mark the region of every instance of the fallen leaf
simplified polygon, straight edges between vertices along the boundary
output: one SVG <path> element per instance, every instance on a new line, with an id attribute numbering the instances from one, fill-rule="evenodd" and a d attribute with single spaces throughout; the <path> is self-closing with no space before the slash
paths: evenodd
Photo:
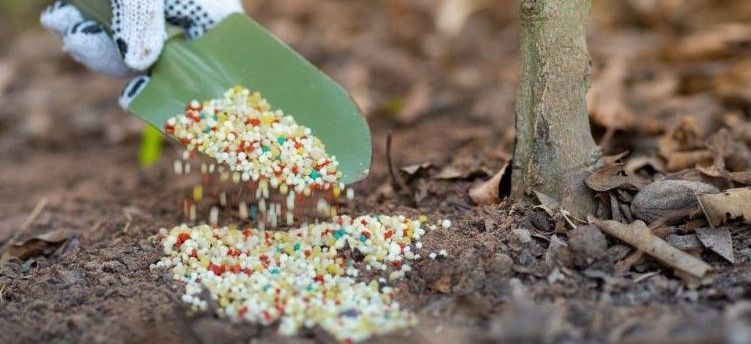
<path id="1" fill-rule="evenodd" d="M 59 229 L 31 237 L 21 241 L 11 242 L 5 249 L 0 260 L 5 261 L 14 257 L 23 260 L 38 256 L 48 255 L 55 251 L 60 246 L 66 242 L 70 237 L 70 232 L 63 229 Z"/>
<path id="2" fill-rule="evenodd" d="M 679 152 L 674 152 L 663 155 L 667 161 L 666 169 L 671 172 L 678 171 L 688 168 L 694 167 L 700 164 L 707 164 L 711 163 L 713 159 L 713 155 L 711 151 L 704 149 L 700 150 Z"/>
<path id="3" fill-rule="evenodd" d="M 636 195 L 631 204 L 632 212 L 635 217 L 650 223 L 662 218 L 669 217 L 674 217 L 673 220 L 667 222 L 674 222 L 699 211 L 699 207 L 696 197 L 696 193 L 717 192 L 720 190 L 711 185 L 699 182 L 682 180 L 661 180 L 652 183 L 642 188 Z"/>
<path id="4" fill-rule="evenodd" d="M 711 151 L 706 148 L 703 138 L 705 134 L 696 117 L 692 116 L 682 116 L 678 121 L 660 140 L 658 144 L 659 153 L 667 161 L 666 168 L 669 171 L 677 171 L 692 167 L 698 164 L 709 165 L 713 160 L 713 155 Z"/>
<path id="5" fill-rule="evenodd" d="M 695 234 L 683 235 L 678 235 L 672 234 L 667 236 L 666 241 L 671 245 L 681 250 L 691 252 L 700 252 L 703 250 L 702 243 L 700 242 Z"/>
<path id="6" fill-rule="evenodd" d="M 447 166 L 441 170 L 435 178 L 441 180 L 443 180 L 460 179 L 464 177 L 464 173 L 463 173 L 454 167 L 452 166 Z"/>
<path id="7" fill-rule="evenodd" d="M 606 156 L 603 157 L 603 165 L 609 165 L 618 163 L 622 159 L 630 154 L 630 151 L 624 151 L 624 152 L 617 154 Z"/>
<path id="8" fill-rule="evenodd" d="M 665 173 L 665 165 L 659 158 L 652 156 L 636 156 L 628 159 L 624 167 L 624 171 L 629 175 L 636 175 L 642 170 L 649 168 L 653 170 L 658 173 Z"/>
<path id="9" fill-rule="evenodd" d="M 429 169 L 433 165 L 429 162 L 422 162 L 424 163 L 415 164 L 407 166 L 400 168 L 400 170 L 410 176 L 412 176 L 418 173 L 419 172 Z"/>
<path id="10" fill-rule="evenodd" d="M 630 176 L 625 173 L 623 164 L 613 164 L 605 166 L 591 174 L 584 182 L 594 191 L 604 192 L 619 188 L 626 188 L 635 190 L 645 185 L 645 182 L 638 178 Z"/>
<path id="11" fill-rule="evenodd" d="M 635 100 L 641 103 L 656 103 L 673 97 L 679 92 L 680 81 L 677 75 L 667 72 L 669 73 L 663 73 L 653 76 L 646 80 L 637 81 L 631 90 L 632 95 Z M 643 123 L 639 123 L 640 127 Z"/>
<path id="12" fill-rule="evenodd" d="M 700 205 L 711 226 L 715 227 L 732 220 L 741 220 L 751 225 L 751 187 L 726 190 L 720 193 L 711 193 L 699 194 L 697 198 Z"/>
<path id="13" fill-rule="evenodd" d="M 751 122 L 745 119 L 745 115 L 741 113 L 735 112 L 731 112 L 724 117 L 724 125 L 730 129 L 734 137 L 744 142 L 748 145 L 751 145 Z"/>
<path id="14" fill-rule="evenodd" d="M 697 237 L 706 248 L 716 253 L 731 263 L 735 264 L 733 245 L 731 234 L 729 229 L 725 227 L 718 228 L 701 228 L 696 230 Z"/>
<path id="15" fill-rule="evenodd" d="M 746 24 L 732 23 L 725 23 L 704 29 L 670 44 L 668 54 L 672 59 L 684 61 L 691 60 L 700 60 L 720 58 L 728 56 L 732 53 L 732 48 L 738 46 L 751 43 L 751 26 Z"/>
<path id="16" fill-rule="evenodd" d="M 451 292 L 452 288 L 452 278 L 450 274 L 444 274 L 431 284 L 431 288 L 437 291 L 445 294 L 449 294 Z"/>
<path id="17" fill-rule="evenodd" d="M 553 213 L 560 207 L 560 203 L 551 197 L 536 190 L 535 189 L 534 193 L 544 210 L 550 215 L 553 216 Z"/>
<path id="18" fill-rule="evenodd" d="M 744 59 L 733 65 L 725 71 L 719 74 L 714 80 L 714 91 L 721 97 L 728 100 L 739 100 L 747 104 L 751 104 L 751 62 Z"/>
<path id="19" fill-rule="evenodd" d="M 473 187 L 469 191 L 469 195 L 475 204 L 482 206 L 485 205 L 490 205 L 500 203 L 501 199 L 501 195 L 500 191 L 501 187 L 501 182 L 507 172 L 509 163 L 506 163 L 492 178 L 484 182 Z"/>
<path id="20" fill-rule="evenodd" d="M 614 221 L 602 221 L 591 218 L 592 222 L 605 233 L 625 242 L 633 246 L 639 250 L 655 258 L 662 263 L 676 270 L 683 272 L 700 279 L 704 277 L 708 271 L 712 270 L 711 266 L 702 260 L 693 256 L 670 245 L 664 240 L 653 234 L 644 222 L 639 220 L 627 225 Z"/>
<path id="21" fill-rule="evenodd" d="M 453 36 L 460 33 L 469 17 L 476 12 L 493 4 L 493 0 L 443 0 L 436 15 L 435 22 L 438 29 L 444 33 Z"/>
<path id="22" fill-rule="evenodd" d="M 749 171 L 737 172 L 732 172 L 729 174 L 732 181 L 743 184 L 750 185 L 751 185 L 751 170 L 747 170 Z"/>

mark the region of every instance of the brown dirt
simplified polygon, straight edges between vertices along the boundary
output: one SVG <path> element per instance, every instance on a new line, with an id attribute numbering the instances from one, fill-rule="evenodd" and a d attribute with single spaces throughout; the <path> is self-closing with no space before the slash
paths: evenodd
<path id="1" fill-rule="evenodd" d="M 426 214 L 433 220 L 450 218 L 455 227 L 425 236 L 425 253 L 445 248 L 449 257 L 416 262 L 414 271 L 398 284 L 402 305 L 420 315 L 420 326 L 372 341 L 377 342 L 517 342 L 661 342 L 669 340 L 692 342 L 750 341 L 751 324 L 751 270 L 748 227 L 735 231 L 736 266 L 706 251 L 702 256 L 717 270 L 712 280 L 692 289 L 658 263 L 648 260 L 620 275 L 614 266 L 629 250 L 609 237 L 606 255 L 586 246 L 601 239 L 579 230 L 574 240 L 583 248 L 572 253 L 575 265 L 560 264 L 545 258 L 552 235 L 571 240 L 555 230 L 555 222 L 526 203 L 505 203 L 483 208 L 473 207 L 467 195 L 468 188 L 499 168 L 512 150 L 517 40 L 513 6 L 502 5 L 476 14 L 459 37 L 451 40 L 436 33 L 431 24 L 433 1 L 278 0 L 253 2 L 248 8 L 252 14 L 318 65 L 344 83 L 367 111 L 374 138 L 374 165 L 369 179 L 355 186 L 360 196 L 354 213 Z M 90 74 L 63 56 L 54 37 L 35 29 L 25 29 L 0 49 L 0 244 L 13 236 L 42 198 L 49 202 L 24 235 L 64 229 L 73 234 L 66 244 L 48 255 L 0 264 L 0 342 L 248 342 L 251 338 L 269 342 L 331 341 L 327 334 L 314 330 L 295 338 L 278 337 L 273 330 L 248 324 L 232 324 L 207 314 L 188 316 L 179 299 L 183 288 L 164 271 L 148 269 L 162 254 L 147 238 L 161 228 L 181 223 L 185 184 L 173 181 L 171 159 L 178 155 L 178 147 L 170 146 L 158 166 L 142 171 L 137 166 L 139 123 L 117 109 L 114 102 L 121 83 Z M 596 61 L 608 61 L 619 43 L 635 37 L 647 41 L 662 29 L 649 18 L 623 19 L 604 11 L 594 13 L 591 46 Z M 393 156 L 399 166 L 429 161 L 433 166 L 408 180 L 409 190 L 393 191 L 386 164 L 385 142 L 388 131 L 394 131 Z M 444 167 L 452 165 L 469 175 L 456 181 L 435 178 Z M 430 101 L 423 103 L 410 97 L 417 85 L 429 85 Z M 724 112 L 737 108 L 736 100 L 719 104 Z M 616 152 L 624 139 L 616 134 L 611 150 Z M 417 109 L 415 115 L 402 110 L 406 103 Z M 718 21 L 731 15 L 720 11 Z"/>

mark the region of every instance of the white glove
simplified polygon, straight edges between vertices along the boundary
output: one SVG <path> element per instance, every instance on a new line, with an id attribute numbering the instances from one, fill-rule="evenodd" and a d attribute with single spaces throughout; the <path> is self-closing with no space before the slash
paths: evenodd
<path id="1" fill-rule="evenodd" d="M 162 50 L 166 37 L 165 22 L 184 28 L 189 39 L 198 37 L 215 26 L 230 14 L 244 12 L 240 0 L 112 0 L 112 37 L 96 22 L 85 19 L 81 12 L 72 5 L 58 0 L 43 11 L 40 20 L 44 27 L 59 34 L 63 41 L 63 50 L 80 63 L 96 72 L 115 77 L 134 77 L 126 86 L 120 96 L 120 105 L 126 109 L 130 103 L 148 83 L 149 78 L 145 73 L 157 60 Z"/>

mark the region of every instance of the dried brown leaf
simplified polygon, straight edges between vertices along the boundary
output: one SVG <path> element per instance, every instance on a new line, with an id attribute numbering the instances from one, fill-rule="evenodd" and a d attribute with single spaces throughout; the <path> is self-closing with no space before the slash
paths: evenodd
<path id="1" fill-rule="evenodd" d="M 445 294 L 449 294 L 452 289 L 452 278 L 450 274 L 445 274 L 441 276 L 431 284 L 431 288 L 441 293 Z"/>
<path id="2" fill-rule="evenodd" d="M 592 219 L 596 226 L 607 234 L 617 238 L 633 246 L 639 250 L 655 258 L 662 263 L 674 269 L 688 274 L 696 278 L 702 278 L 712 269 L 711 266 L 702 260 L 691 255 L 672 246 L 662 239 L 652 233 L 643 221 L 636 221 L 628 225 L 623 224 L 615 221 L 601 221 Z"/>
<path id="3" fill-rule="evenodd" d="M 700 242 L 695 234 L 683 235 L 678 235 L 672 234 L 667 236 L 666 241 L 671 245 L 681 250 L 691 252 L 701 252 L 703 249 L 702 243 Z"/>
<path id="4" fill-rule="evenodd" d="M 474 13 L 493 4 L 493 0 L 443 0 L 440 5 L 436 14 L 435 21 L 438 30 L 446 34 L 453 36 L 460 33 L 469 17 Z"/>
<path id="5" fill-rule="evenodd" d="M 741 220 L 747 223 L 751 224 L 751 187 L 726 190 L 720 193 L 711 193 L 699 194 L 697 197 L 699 203 L 710 224 L 715 227 L 732 220 Z"/>
<path id="6" fill-rule="evenodd" d="M 646 184 L 641 179 L 631 176 L 625 174 L 623 164 L 613 164 L 605 166 L 591 174 L 584 182 L 593 190 L 601 192 L 604 192 L 619 188 L 636 189 Z"/>
<path id="7" fill-rule="evenodd" d="M 545 210 L 551 215 L 560 207 L 560 203 L 551 197 L 539 191 L 535 190 L 534 193 L 544 210 Z"/>
<path id="8" fill-rule="evenodd" d="M 465 178 L 465 173 L 452 166 L 447 166 L 441 170 L 436 176 L 435 178 L 440 180 L 444 180 L 461 179 Z"/>
<path id="9" fill-rule="evenodd" d="M 2 262 L 13 257 L 23 260 L 33 257 L 44 255 L 48 255 L 53 252 L 70 238 L 71 233 L 69 231 L 62 229 L 55 230 L 31 237 L 27 239 L 10 243 L 2 253 Z"/>
<path id="10" fill-rule="evenodd" d="M 751 170 L 747 170 L 749 171 L 737 172 L 731 172 L 729 175 L 732 181 L 742 184 L 749 185 L 751 185 Z"/>
<path id="11" fill-rule="evenodd" d="M 500 203 L 501 199 L 500 190 L 502 180 L 508 169 L 508 163 L 506 163 L 492 178 L 484 182 L 473 187 L 469 191 L 469 195 L 475 204 L 480 205 L 490 205 Z"/>
<path id="12" fill-rule="evenodd" d="M 751 63 L 747 59 L 743 59 L 738 63 L 731 66 L 725 71 L 717 76 L 714 81 L 714 88 L 716 93 L 721 97 L 730 100 L 739 100 L 747 104 L 751 104 Z M 748 40 L 751 44 L 751 39 Z"/>
<path id="13" fill-rule="evenodd" d="M 428 162 L 424 162 L 422 163 L 405 166 L 400 168 L 400 170 L 410 176 L 412 176 L 420 172 L 428 169 L 432 167 L 432 163 Z"/>
<path id="14" fill-rule="evenodd" d="M 719 228 L 700 228 L 696 230 L 697 237 L 706 248 L 716 253 L 731 263 L 735 264 L 733 245 L 731 234 L 729 229 L 725 227 Z"/>
<path id="15" fill-rule="evenodd" d="M 705 150 L 688 151 L 684 152 L 674 152 L 663 155 L 667 162 L 666 168 L 668 172 L 673 172 L 682 170 L 700 165 L 710 164 L 713 160 L 713 155 L 711 151 L 703 149 Z"/>
<path id="16" fill-rule="evenodd" d="M 700 60 L 711 59 L 729 56 L 732 52 L 733 47 L 751 43 L 751 25 L 734 23 L 727 23 L 703 29 L 680 40 L 669 45 L 668 55 L 672 58 L 678 60 Z"/>
<path id="17" fill-rule="evenodd" d="M 630 175 L 637 175 L 639 171 L 644 169 L 648 167 L 654 170 L 659 173 L 665 173 L 665 165 L 662 160 L 656 157 L 652 156 L 636 156 L 629 158 L 624 167 L 625 172 Z"/>

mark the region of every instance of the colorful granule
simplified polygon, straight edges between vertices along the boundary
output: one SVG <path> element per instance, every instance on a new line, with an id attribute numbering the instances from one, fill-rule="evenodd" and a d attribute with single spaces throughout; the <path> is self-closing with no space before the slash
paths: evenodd
<path id="1" fill-rule="evenodd" d="M 274 188 L 308 194 L 312 191 L 321 190 L 330 190 L 341 187 L 339 183 L 342 173 L 338 169 L 339 163 L 335 157 L 327 154 L 323 143 L 313 135 L 310 128 L 297 124 L 291 116 L 285 116 L 281 110 L 273 110 L 268 102 L 259 93 L 237 86 L 225 92 L 223 98 L 203 102 L 193 101 L 186 107 L 185 113 L 170 118 L 165 126 L 165 132 L 175 137 L 190 151 L 198 151 L 214 159 L 238 174 L 238 178 L 245 182 L 253 181 L 263 185 L 267 184 Z"/>
<path id="2" fill-rule="evenodd" d="M 421 258 L 415 251 L 423 245 L 418 241 L 425 233 L 422 222 L 399 216 L 363 216 L 356 218 L 338 216 L 330 222 L 307 225 L 287 231 L 266 231 L 248 228 L 199 226 L 191 227 L 184 225 L 161 231 L 159 236 L 166 256 L 154 266 L 171 268 L 175 278 L 188 284 L 183 300 L 198 310 L 206 310 L 208 303 L 200 298 L 201 291 L 206 289 L 219 306 L 219 316 L 265 324 L 279 323 L 281 334 L 294 335 L 302 328 L 320 326 L 342 341 L 361 341 L 373 335 L 384 333 L 412 325 L 415 320 L 394 301 L 395 290 L 387 285 L 386 279 L 360 281 L 358 266 L 388 274 L 389 279 L 398 279 L 412 269 L 407 262 Z M 346 248 L 359 251 L 362 259 L 354 262 L 341 252 Z"/>

